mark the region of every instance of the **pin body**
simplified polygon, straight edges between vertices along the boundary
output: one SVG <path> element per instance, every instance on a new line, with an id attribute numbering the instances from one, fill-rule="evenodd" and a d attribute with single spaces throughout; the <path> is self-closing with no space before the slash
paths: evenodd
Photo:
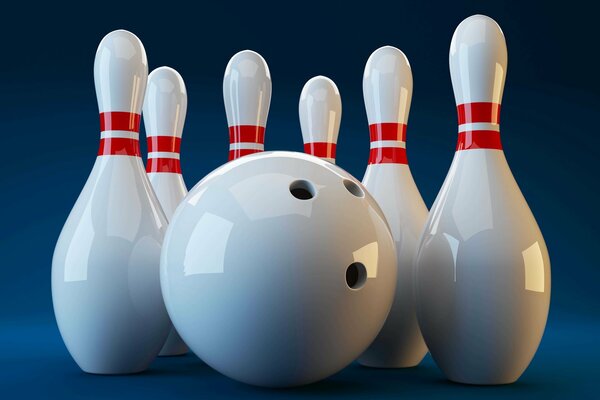
<path id="1" fill-rule="evenodd" d="M 270 105 L 272 89 L 270 71 L 264 59 L 257 52 L 245 50 L 235 54 L 230 60 L 226 68 L 223 83 L 223 97 L 229 129 L 230 146 L 229 153 L 229 161 L 246 155 L 264 151 L 264 143 L 266 124 Z"/>
<path id="2" fill-rule="evenodd" d="M 339 132 L 342 110 L 341 98 L 338 88 L 332 80 L 323 76 L 318 76 L 309 80 L 305 85 L 301 93 L 299 104 L 299 116 L 304 145 L 304 152 L 321 158 L 335 164 L 336 153 L 336 149 Z"/>
<path id="3" fill-rule="evenodd" d="M 397 248 L 397 288 L 392 308 L 384 326 L 375 340 L 358 361 L 365 366 L 388 368 L 412 367 L 420 363 L 427 351 L 417 322 L 414 289 L 413 264 L 417 246 L 428 212 L 412 176 L 406 157 L 406 127 L 411 102 L 413 82 L 411 69 L 406 56 L 397 48 L 386 46 L 375 51 L 368 60 L 363 79 L 363 91 L 370 128 L 371 147 L 369 161 L 363 183 L 377 201 L 385 215 Z"/>
<path id="4" fill-rule="evenodd" d="M 120 374 L 140 372 L 146 368 L 159 352 L 167 336 L 170 324 L 160 289 L 159 267 L 161 246 L 167 223 L 145 173 L 139 150 L 139 127 L 141 107 L 147 80 L 147 64 L 145 52 L 139 39 L 127 31 L 119 30 L 108 34 L 101 42 L 96 55 L 94 74 L 101 120 L 101 139 L 99 153 L 91 173 L 62 230 L 55 249 L 52 268 L 52 291 L 55 314 L 62 337 L 71 355 L 84 371 L 99 374 Z"/>
<path id="5" fill-rule="evenodd" d="M 143 111 L 148 145 L 148 159 L 146 171 L 151 184 L 165 214 L 169 222 L 178 205 L 187 194 L 187 189 L 181 173 L 180 160 L 180 149 L 182 133 L 187 109 L 187 94 L 184 82 L 179 73 L 170 67 L 160 67 L 150 73 Z M 173 326 L 159 356 L 172 356 L 186 354 L 189 350 Z"/>
<path id="6" fill-rule="evenodd" d="M 450 50 L 450 67 L 459 118 L 459 131 L 457 149 L 448 174 L 432 208 L 420 244 L 416 264 L 418 316 L 423 335 L 435 361 L 450 380 L 473 384 L 504 384 L 516 381 L 531 361 L 543 334 L 550 301 L 550 263 L 545 243 L 537 224 L 508 166 L 500 141 L 499 126 L 500 107 L 507 65 L 507 54 L 504 36 L 498 25 L 488 17 L 477 15 L 465 19 L 455 31 Z"/>
<path id="7" fill-rule="evenodd" d="M 368 168 L 362 182 L 377 201 L 385 215 L 396 244 L 398 274 L 397 287 L 393 305 L 385 325 L 369 348 L 358 360 L 362 365 L 381 368 L 403 368 L 416 366 L 420 363 L 427 352 L 427 348 L 422 337 L 416 316 L 416 307 L 414 293 L 414 281 L 413 266 L 420 235 L 428 215 L 428 211 L 407 165 L 379 165 L 375 168 Z"/>

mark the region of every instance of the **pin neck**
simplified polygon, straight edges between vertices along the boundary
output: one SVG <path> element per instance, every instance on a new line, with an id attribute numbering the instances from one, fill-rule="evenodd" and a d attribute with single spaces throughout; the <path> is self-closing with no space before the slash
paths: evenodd
<path id="1" fill-rule="evenodd" d="M 100 115 L 100 123 L 101 137 L 98 156 L 112 156 L 116 155 L 125 156 L 140 156 L 139 138 L 140 118 L 140 114 L 125 112 L 102 112 Z"/>
<path id="2" fill-rule="evenodd" d="M 265 126 L 247 125 L 236 125 L 229 127 L 229 139 L 230 141 L 229 156 L 230 161 L 241 157 L 247 155 L 264 151 Z"/>
<path id="3" fill-rule="evenodd" d="M 500 115 L 501 105 L 497 103 L 487 102 L 462 103 L 457 106 L 458 120 L 458 139 L 456 151 L 461 151 L 473 149 L 491 149 L 502 150 L 502 146 L 500 138 Z"/>
<path id="4" fill-rule="evenodd" d="M 336 155 L 336 143 L 324 142 L 309 142 L 304 144 L 304 152 L 317 157 L 326 159 L 331 162 L 331 160 L 335 161 Z"/>
<path id="5" fill-rule="evenodd" d="M 167 135 L 147 136 L 148 160 L 146 168 L 146 173 L 168 173 L 181 174 L 180 157 L 181 138 L 171 134 L 172 135 Z"/>
<path id="6" fill-rule="evenodd" d="M 406 124 L 400 123 L 378 123 L 369 125 L 370 135 L 370 149 L 369 164 L 408 164 L 406 153 Z"/>

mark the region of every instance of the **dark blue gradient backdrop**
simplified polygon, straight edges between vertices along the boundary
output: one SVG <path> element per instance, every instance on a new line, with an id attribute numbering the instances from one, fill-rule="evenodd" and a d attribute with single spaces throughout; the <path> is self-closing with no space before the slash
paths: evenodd
<path id="1" fill-rule="evenodd" d="M 0 175 L 2 226 L 0 233 L 1 275 L 0 284 L 0 397 L 162 397 L 170 394 L 183 397 L 228 396 L 280 397 L 284 396 L 373 397 L 422 395 L 478 398 L 484 396 L 572 397 L 593 394 L 597 385 L 600 330 L 598 180 L 600 93 L 597 12 L 584 2 L 439 2 L 282 2 L 270 4 L 257 1 L 184 4 L 169 2 L 42 4 L 20 2 L 3 5 L 0 76 L 0 130 L 3 140 L 3 166 Z M 93 81 L 93 61 L 98 42 L 111 30 L 122 28 L 133 31 L 144 42 L 151 70 L 165 64 L 178 70 L 185 79 L 190 101 L 182 145 L 182 171 L 189 188 L 228 158 L 228 131 L 222 99 L 222 78 L 228 58 L 241 49 L 252 49 L 262 54 L 269 64 L 274 85 L 266 136 L 266 149 L 303 150 L 296 105 L 303 84 L 314 75 L 326 75 L 336 82 L 342 95 L 343 113 L 338 149 L 338 164 L 361 179 L 367 164 L 369 148 L 368 128 L 362 97 L 362 72 L 370 52 L 386 43 L 401 48 L 410 60 L 414 77 L 414 93 L 408 128 L 408 157 L 415 180 L 428 206 L 433 202 L 452 160 L 457 135 L 455 106 L 448 68 L 448 49 L 454 29 L 461 20 L 474 13 L 486 13 L 500 24 L 508 42 L 509 66 L 502 108 L 502 140 L 510 166 L 545 236 L 552 263 L 552 297 L 549 321 L 538 353 L 522 378 L 512 386 L 489 388 L 462 386 L 448 383 L 429 357 L 419 367 L 404 371 L 363 369 L 355 364 L 322 383 L 291 391 L 268 391 L 239 384 L 222 377 L 193 356 L 156 361 L 147 373 L 129 377 L 97 377 L 83 374 L 67 354 L 54 321 L 50 287 L 51 258 L 58 234 L 94 163 L 99 139 L 99 121 Z"/>

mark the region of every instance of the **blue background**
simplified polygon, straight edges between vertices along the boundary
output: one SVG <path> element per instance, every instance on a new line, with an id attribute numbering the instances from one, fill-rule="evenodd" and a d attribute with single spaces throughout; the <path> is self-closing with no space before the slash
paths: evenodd
<path id="1" fill-rule="evenodd" d="M 451 397 L 511 396 L 526 397 L 570 397 L 595 393 L 598 377 L 599 339 L 598 186 L 600 83 L 598 76 L 598 42 L 597 11 L 580 2 L 449 2 L 445 3 L 368 1 L 350 5 L 344 2 L 288 3 L 242 2 L 188 6 L 172 1 L 161 5 L 142 2 L 128 5 L 108 2 L 64 5 L 53 2 L 3 5 L 0 115 L 3 150 L 0 245 L 1 260 L 0 299 L 0 396 L 110 397 L 131 396 L 159 397 L 172 394 L 184 397 L 225 396 L 296 397 L 321 395 L 329 397 L 435 395 Z M 362 72 L 369 54 L 382 45 L 391 44 L 406 52 L 414 74 L 414 94 L 408 129 L 408 157 L 415 179 L 427 204 L 431 205 L 450 165 L 456 141 L 456 113 L 448 69 L 448 48 L 453 31 L 460 21 L 475 12 L 492 16 L 503 28 L 509 48 L 509 66 L 502 110 L 502 140 L 511 168 L 543 231 L 552 261 L 552 303 L 547 328 L 538 353 L 518 383 L 502 387 L 472 387 L 448 383 L 429 357 L 419 367 L 407 370 L 372 370 L 353 365 L 328 380 L 304 388 L 285 391 L 270 391 L 239 384 L 214 372 L 193 356 L 156 360 L 147 373 L 124 377 L 100 377 L 83 374 L 67 353 L 54 322 L 50 289 L 51 256 L 58 234 L 93 165 L 99 140 L 98 117 L 92 71 L 95 52 L 100 39 L 111 30 L 125 28 L 137 34 L 145 45 L 151 69 L 166 64 L 179 70 L 188 85 L 189 105 L 182 146 L 182 170 L 189 188 L 227 159 L 228 133 L 222 98 L 222 76 L 229 57 L 246 47 L 260 52 L 268 62 L 273 79 L 273 94 L 266 138 L 266 149 L 303 150 L 296 105 L 305 81 L 319 73 L 331 77 L 339 86 L 344 107 L 338 149 L 338 164 L 361 179 L 368 161 L 368 128 L 362 97 Z"/>

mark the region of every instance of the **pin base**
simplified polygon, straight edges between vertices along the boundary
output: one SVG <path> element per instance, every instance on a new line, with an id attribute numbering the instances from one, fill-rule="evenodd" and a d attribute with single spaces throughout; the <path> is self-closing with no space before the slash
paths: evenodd
<path id="1" fill-rule="evenodd" d="M 161 351 L 161 353 L 157 356 L 162 357 L 178 357 L 183 356 L 189 353 L 189 351 L 186 347 L 186 349 L 178 352 L 168 352 L 170 351 L 165 352 Z"/>
<path id="2" fill-rule="evenodd" d="M 498 371 L 494 373 L 488 373 L 484 374 L 474 370 L 472 371 L 454 371 L 454 373 L 446 373 L 446 371 L 442 370 L 447 379 L 452 382 L 458 384 L 476 386 L 495 386 L 512 384 L 517 381 L 522 374 L 522 372 L 512 371 Z"/>
<path id="3" fill-rule="evenodd" d="M 518 378 L 514 379 L 505 380 L 501 380 L 495 381 L 496 380 L 486 381 L 487 380 L 479 381 L 477 380 L 473 381 L 469 380 L 453 379 L 447 378 L 450 382 L 463 385 L 476 386 L 495 386 L 508 385 L 516 382 Z"/>
<path id="4" fill-rule="evenodd" d="M 420 364 L 421 360 L 416 362 L 398 363 L 376 363 L 364 362 L 360 361 L 358 362 L 361 366 L 366 368 L 381 369 L 401 369 L 412 368 L 416 367 Z"/>
<path id="5" fill-rule="evenodd" d="M 158 357 L 165 357 L 182 356 L 188 353 L 189 349 L 183 341 L 177 332 L 173 327 L 168 336 L 166 341 L 161 350 Z"/>
<path id="6" fill-rule="evenodd" d="M 148 366 L 145 366 L 142 368 L 130 370 L 96 370 L 82 369 L 85 373 L 93 375 L 132 375 L 141 373 L 147 370 Z"/>

